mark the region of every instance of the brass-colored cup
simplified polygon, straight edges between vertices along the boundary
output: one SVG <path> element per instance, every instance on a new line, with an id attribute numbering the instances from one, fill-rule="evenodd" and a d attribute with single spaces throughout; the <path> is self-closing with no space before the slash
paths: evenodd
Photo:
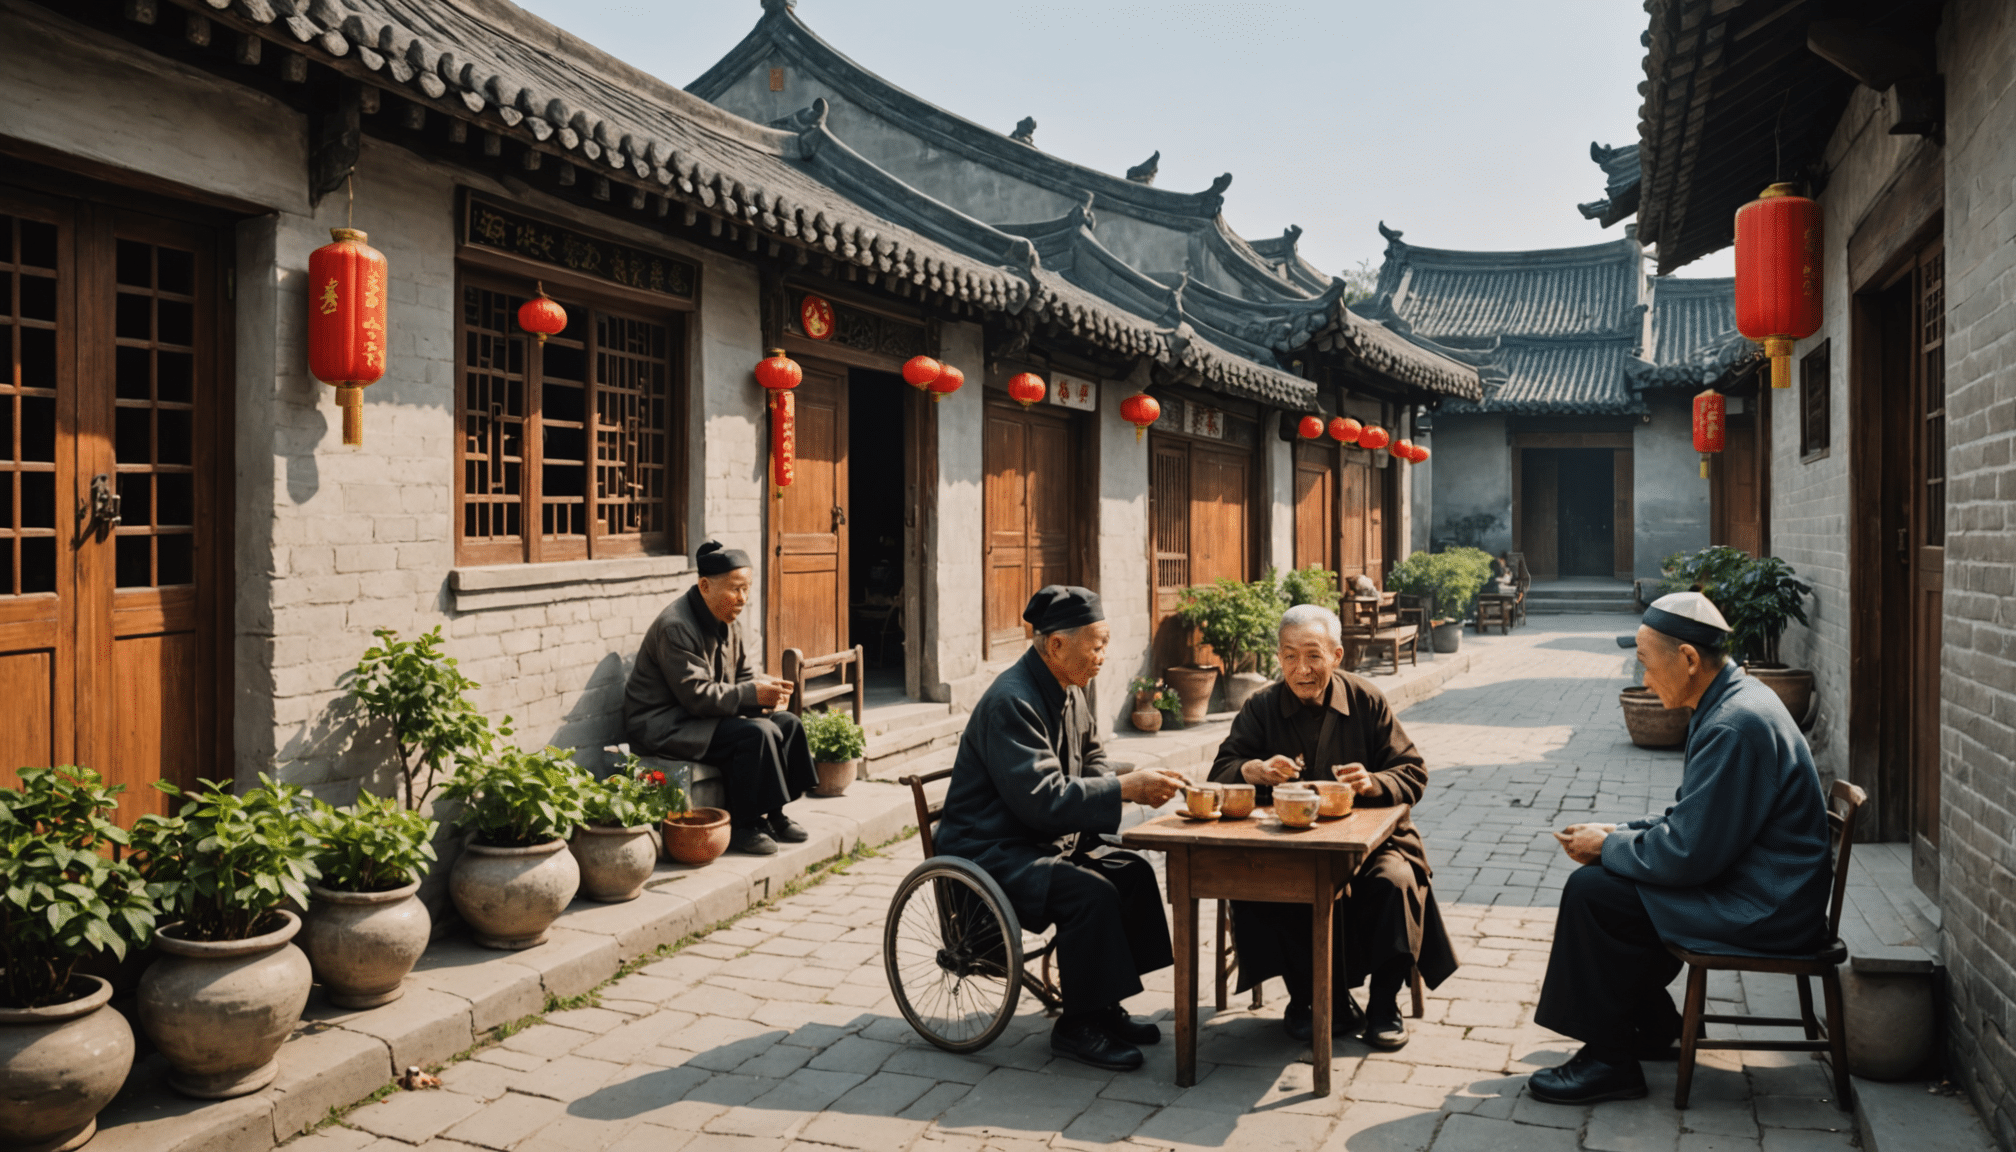
<path id="1" fill-rule="evenodd" d="M 1347 815 L 1353 810 L 1355 795 L 1350 786 L 1336 781 L 1317 781 L 1312 783 L 1319 802 L 1320 819 L 1336 819 Z"/>
<path id="2" fill-rule="evenodd" d="M 1295 828 L 1308 828 L 1316 821 L 1320 804 L 1317 793 L 1310 787 L 1276 787 L 1273 792 L 1273 806 L 1276 816 L 1284 826 Z"/>
<path id="3" fill-rule="evenodd" d="M 1206 818 L 1219 814 L 1222 797 L 1217 785 L 1188 786 L 1184 790 L 1186 808 L 1193 817 Z"/>
<path id="4" fill-rule="evenodd" d="M 1222 795 L 1221 810 L 1224 819 L 1243 819 L 1250 815 L 1256 804 L 1256 789 L 1254 785 L 1242 783 L 1230 783 L 1218 785 Z"/>

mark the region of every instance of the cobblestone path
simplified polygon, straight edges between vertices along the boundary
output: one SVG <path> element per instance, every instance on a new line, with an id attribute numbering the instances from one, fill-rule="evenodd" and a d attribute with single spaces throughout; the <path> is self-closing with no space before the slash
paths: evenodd
<path id="1" fill-rule="evenodd" d="M 1050 1058 L 1047 1020 L 1029 1003 L 1002 1040 L 973 1057 L 950 1056 L 918 1040 L 894 1007 L 881 968 L 881 919 L 897 883 L 920 857 L 914 838 L 608 987 L 599 1006 L 558 1013 L 443 1071 L 444 1091 L 403 1092 L 289 1146 L 295 1152 L 524 1150 L 528 1152 L 809 1152 L 832 1148 L 893 1152 L 1034 1152 L 1038 1149 L 1263 1149 L 1276 1152 L 1828 1152 L 1852 1147 L 1851 1122 L 1831 1104 L 1821 1065 L 1791 1053 L 1704 1054 L 1688 1112 L 1671 1109 L 1672 1066 L 1650 1065 L 1651 1098 L 1579 1109 L 1544 1105 L 1521 1095 L 1525 1072 L 1561 1061 L 1575 1046 L 1531 1023 L 1561 880 L 1572 867 L 1546 832 L 1576 819 L 1624 819 L 1662 808 L 1679 776 L 1679 754 L 1640 752 L 1625 739 L 1615 699 L 1625 661 L 1610 637 L 1630 626 L 1629 616 L 1538 618 L 1509 637 L 1465 637 L 1486 658 L 1402 718 L 1433 768 L 1431 790 L 1417 813 L 1438 869 L 1436 887 L 1465 966 L 1430 997 L 1407 1048 L 1376 1054 L 1355 1041 L 1339 1041 L 1333 1097 L 1313 1097 L 1307 1051 L 1280 1033 L 1278 983 L 1266 1007 L 1205 1014 L 1197 1086 L 1175 1088 L 1171 1040 L 1150 1049 L 1146 1068 L 1118 1076 Z M 1711 978 L 1711 1010 L 1791 1014 L 1791 981 L 1743 983 Z M 1166 1019 L 1171 982 L 1165 971 L 1130 1008 Z"/>

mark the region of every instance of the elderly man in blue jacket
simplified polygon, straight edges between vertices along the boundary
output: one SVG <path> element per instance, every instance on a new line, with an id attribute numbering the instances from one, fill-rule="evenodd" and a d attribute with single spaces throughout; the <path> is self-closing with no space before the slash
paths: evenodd
<path id="1" fill-rule="evenodd" d="M 1727 660 L 1730 627 L 1708 598 L 1692 592 L 1663 596 L 1647 610 L 1636 636 L 1619 638 L 1620 646 L 1636 647 L 1647 685 L 1667 707 L 1694 707 L 1676 801 L 1664 814 L 1619 825 L 1577 824 L 1554 834 L 1570 857 L 1582 865 L 1564 887 L 1536 1023 L 1585 1043 L 1568 1063 L 1532 1074 L 1528 1092 L 1538 1100 L 1569 1105 L 1641 1097 L 1648 1091 L 1639 1060 L 1670 1058 L 1681 1022 L 1666 988 L 1682 967 L 1665 943 L 1696 951 L 1739 955 L 1812 954 L 1828 944 L 1825 914 L 1832 869 L 1825 801 L 1808 745 L 1776 693 Z"/>

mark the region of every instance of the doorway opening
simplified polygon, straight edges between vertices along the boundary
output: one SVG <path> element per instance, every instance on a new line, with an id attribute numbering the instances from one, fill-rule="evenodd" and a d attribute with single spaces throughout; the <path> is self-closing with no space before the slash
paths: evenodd
<path id="1" fill-rule="evenodd" d="M 850 533 L 848 644 L 864 647 L 870 704 L 903 699 L 912 645 L 908 644 L 908 602 L 915 592 L 906 576 L 909 536 L 915 525 L 915 492 L 909 456 L 908 413 L 916 394 L 896 374 L 854 367 L 848 373 L 851 466 L 845 499 Z"/>
<path id="2" fill-rule="evenodd" d="M 1534 578 L 1546 581 L 1577 578 L 1630 579 L 1634 548 L 1633 455 L 1629 447 L 1526 445 L 1518 449 L 1514 473 L 1515 549 L 1523 552 Z"/>
<path id="3" fill-rule="evenodd" d="M 1563 577 L 1612 575 L 1614 548 L 1612 451 L 1599 449 L 1558 449 L 1558 570 Z"/>

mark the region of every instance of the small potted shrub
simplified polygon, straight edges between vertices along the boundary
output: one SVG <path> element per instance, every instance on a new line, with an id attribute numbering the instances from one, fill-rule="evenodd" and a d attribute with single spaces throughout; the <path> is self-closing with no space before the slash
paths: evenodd
<path id="1" fill-rule="evenodd" d="M 83 959 L 102 952 L 118 959 L 147 944 L 155 928 L 155 908 L 140 872 L 130 863 L 111 859 L 108 848 L 128 843 L 128 835 L 109 820 L 123 786 L 109 786 L 90 768 L 19 768 L 20 789 L 0 789 L 0 982 L 0 1147 L 45 1149 L 77 1148 L 94 1136 L 97 1114 L 121 1089 L 135 1057 L 135 1040 L 129 1023 L 109 1005 L 113 989 L 106 979 L 76 970 Z"/>
<path id="2" fill-rule="evenodd" d="M 1747 672 L 1778 693 L 1795 721 L 1803 725 L 1812 709 L 1815 677 L 1811 670 L 1787 668 L 1781 661 L 1779 647 L 1782 634 L 1792 620 L 1808 624 L 1802 601 L 1813 593 L 1810 585 L 1796 578 L 1794 569 L 1776 556 L 1756 559 L 1709 594 L 1732 627 L 1731 648 Z"/>
<path id="3" fill-rule="evenodd" d="M 1386 582 L 1390 590 L 1418 598 L 1428 605 L 1433 651 L 1442 654 L 1452 654 L 1459 651 L 1464 617 L 1491 576 L 1491 556 L 1478 548 L 1455 547 L 1437 553 L 1415 552 L 1394 568 Z"/>
<path id="4" fill-rule="evenodd" d="M 587 789 L 584 802 L 585 821 L 577 826 L 569 846 L 580 870 L 581 894 L 597 902 L 614 903 L 636 899 L 654 871 L 660 850 L 655 830 L 675 806 L 684 809 L 683 793 L 665 787 L 663 772 L 640 769 L 632 756 L 619 771 Z"/>
<path id="5" fill-rule="evenodd" d="M 450 874 L 450 897 L 480 945 L 503 950 L 525 949 L 543 943 L 552 924 L 572 900 L 579 888 L 580 872 L 574 856 L 566 850 L 569 834 L 584 820 L 586 795 L 594 783 L 572 760 L 572 752 L 550 747 L 531 754 L 509 747 L 486 759 L 464 759 L 441 791 L 443 799 L 462 801 L 453 825 L 470 837 Z"/>
<path id="6" fill-rule="evenodd" d="M 380 644 L 368 649 L 347 679 L 366 716 L 390 727 L 403 784 L 405 808 L 422 811 L 431 793 L 451 765 L 465 759 L 489 756 L 496 737 L 513 735 L 509 715 L 495 730 L 467 696 L 480 685 L 460 672 L 456 660 L 441 651 L 442 633 L 438 626 L 410 641 L 400 641 L 397 631 L 381 628 L 373 632 Z"/>
<path id="7" fill-rule="evenodd" d="M 301 919 L 282 904 L 309 905 L 311 883 L 319 879 L 318 844 L 303 790 L 260 774 L 260 786 L 237 796 L 228 781 L 204 781 L 190 794 L 163 780 L 153 786 L 184 801 L 174 816 L 141 816 L 131 842 L 164 921 L 154 940 L 161 955 L 141 976 L 136 1003 L 141 1026 L 170 1063 L 169 1084 L 185 1094 L 209 1100 L 242 1096 L 266 1087 L 278 1073 L 278 1052 L 299 1019 L 313 985 L 310 962 L 294 941 Z"/>
<path id="8" fill-rule="evenodd" d="M 353 806 L 339 809 L 317 800 L 311 816 L 321 846 L 316 859 L 322 878 L 310 887 L 312 898 L 299 941 L 333 1005 L 363 1010 L 390 1002 L 403 995 L 403 983 L 431 938 L 432 920 L 418 895 L 420 884 L 437 856 L 432 842 L 438 823 L 383 797 L 361 792 Z"/>
<path id="9" fill-rule="evenodd" d="M 1129 719 L 1136 729 L 1148 733 L 1158 732 L 1163 724 L 1164 714 L 1156 705 L 1156 700 L 1164 690 L 1161 682 L 1149 677 L 1142 676 L 1131 679 L 1129 689 L 1134 699 Z"/>
<path id="10" fill-rule="evenodd" d="M 860 725 L 847 713 L 835 710 L 812 711 L 803 717 L 804 728 L 819 780 L 815 795 L 832 797 L 841 796 L 856 778 L 865 752 L 866 736 Z"/>
<path id="11" fill-rule="evenodd" d="M 1198 629 L 1202 643 L 1211 647 L 1227 674 L 1227 704 L 1234 712 L 1270 681 L 1280 618 L 1285 608 L 1271 572 L 1251 583 L 1222 578 L 1210 586 L 1186 589 L 1175 615 L 1185 625 Z M 1181 696 L 1184 723 L 1201 723 L 1205 718 L 1218 669 L 1202 664 L 1167 669 L 1164 677 Z"/>

